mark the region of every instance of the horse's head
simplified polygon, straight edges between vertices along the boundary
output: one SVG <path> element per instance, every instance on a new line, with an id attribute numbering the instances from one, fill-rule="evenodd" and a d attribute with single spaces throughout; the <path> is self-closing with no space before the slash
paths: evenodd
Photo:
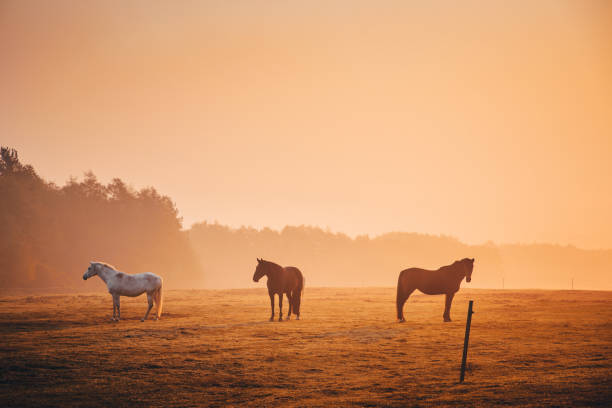
<path id="1" fill-rule="evenodd" d="M 96 263 L 92 262 L 90 262 L 90 265 L 86 271 L 83 276 L 83 280 L 86 280 L 91 277 L 97 275 L 98 271 L 97 268 L 100 266 Z"/>
<path id="2" fill-rule="evenodd" d="M 266 262 L 262 259 L 257 258 L 258 264 L 256 268 L 255 272 L 253 276 L 253 280 L 254 282 L 258 282 L 263 276 L 267 274 Z"/>
<path id="3" fill-rule="evenodd" d="M 465 270 L 466 282 L 471 282 L 471 277 L 473 269 L 474 263 L 475 258 L 466 258 L 461 262 L 463 262 Z"/>

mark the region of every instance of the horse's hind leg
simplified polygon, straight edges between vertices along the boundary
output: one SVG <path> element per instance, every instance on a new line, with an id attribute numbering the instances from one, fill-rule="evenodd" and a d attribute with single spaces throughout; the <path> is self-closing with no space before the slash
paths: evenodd
<path id="1" fill-rule="evenodd" d="M 144 317 L 140 320 L 144 322 L 147 318 L 151 309 L 152 309 L 154 303 L 153 294 L 154 293 L 151 293 L 147 292 L 148 307 Z"/>
<path id="2" fill-rule="evenodd" d="M 279 318 L 278 320 L 279 322 L 283 320 L 282 314 L 282 310 L 283 300 L 284 295 L 281 291 L 281 293 L 279 293 Z"/>
<path id="3" fill-rule="evenodd" d="M 411 294 L 415 289 L 411 288 L 407 290 L 401 290 L 401 288 L 398 284 L 398 288 L 396 298 L 397 318 L 400 323 L 406 322 L 403 314 L 403 308 L 405 303 Z"/>
<path id="4" fill-rule="evenodd" d="M 156 305 L 155 320 L 158 320 L 161 316 L 162 311 L 163 301 L 162 287 L 161 286 L 156 290 L 154 291 L 153 295 L 154 301 Z"/>
<path id="5" fill-rule="evenodd" d="M 456 293 L 450 293 L 446 294 L 445 306 L 445 310 L 443 316 L 443 318 L 445 322 L 449 322 L 451 321 L 450 314 L 450 310 L 453 298 L 455 294 Z"/>
<path id="6" fill-rule="evenodd" d="M 118 295 L 113 294 L 112 296 L 113 300 L 113 320 L 119 321 L 120 319 L 120 296 Z"/>
<path id="7" fill-rule="evenodd" d="M 292 310 L 293 299 L 290 292 L 288 294 L 287 292 L 287 297 L 289 305 L 289 310 L 287 315 L 286 320 L 290 320 L 291 316 Z"/>

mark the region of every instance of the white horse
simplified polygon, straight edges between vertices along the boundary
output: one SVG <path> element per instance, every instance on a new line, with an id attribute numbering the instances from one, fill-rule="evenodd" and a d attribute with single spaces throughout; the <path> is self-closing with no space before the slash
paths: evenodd
<path id="1" fill-rule="evenodd" d="M 141 321 L 146 320 L 155 300 L 157 307 L 155 320 L 161 316 L 163 303 L 162 292 L 162 277 L 149 272 L 131 275 L 118 271 L 110 265 L 102 262 L 90 262 L 90 265 L 83 276 L 83 281 L 91 277 L 97 275 L 107 284 L 108 292 L 113 296 L 113 321 L 120 319 L 120 296 L 124 296 L 137 297 L 146 291 L 148 302 L 148 308 L 144 316 Z"/>

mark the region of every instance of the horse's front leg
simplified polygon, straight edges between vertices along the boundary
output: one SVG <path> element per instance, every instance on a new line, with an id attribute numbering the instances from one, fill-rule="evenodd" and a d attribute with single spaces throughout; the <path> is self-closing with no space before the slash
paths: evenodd
<path id="1" fill-rule="evenodd" d="M 149 313 L 153 306 L 153 294 L 151 293 L 147 293 L 148 307 L 146 312 L 144 316 L 141 320 L 143 322 L 146 320 L 149 314 Z"/>
<path id="2" fill-rule="evenodd" d="M 283 320 L 282 315 L 282 309 L 284 293 L 280 292 L 282 293 L 279 293 L 279 318 L 278 320 L 279 322 Z"/>
<path id="3" fill-rule="evenodd" d="M 274 293 L 273 293 L 270 291 L 269 293 L 271 305 L 271 316 L 269 320 L 269 321 L 273 321 L 274 319 Z"/>
<path id="4" fill-rule="evenodd" d="M 455 292 L 446 294 L 445 307 L 445 311 L 443 317 L 443 318 L 445 322 L 449 322 L 451 321 L 450 314 L 451 305 Z"/>
<path id="5" fill-rule="evenodd" d="M 120 296 L 116 294 L 113 294 L 113 301 L 114 307 L 113 320 L 119 321 L 120 319 Z M 116 313 L 115 315 L 115 311 L 116 309 Z"/>
<path id="6" fill-rule="evenodd" d="M 402 288 L 398 282 L 398 286 L 396 299 L 397 317 L 399 322 L 401 323 L 405 322 L 403 311 L 404 304 L 415 289 L 413 288 Z"/>

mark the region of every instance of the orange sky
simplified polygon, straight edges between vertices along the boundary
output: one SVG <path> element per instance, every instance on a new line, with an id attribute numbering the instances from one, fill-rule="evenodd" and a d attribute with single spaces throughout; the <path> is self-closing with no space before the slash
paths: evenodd
<path id="1" fill-rule="evenodd" d="M 377 1 L 87 1 L 0 1 L 0 144 L 17 148 L 24 162 L 33 164 L 42 176 L 60 184 L 91 169 L 103 182 L 117 176 L 138 187 L 152 185 L 175 200 L 187 227 L 195 221 L 216 220 L 224 224 L 281 227 L 287 224 L 315 224 L 351 234 L 405 231 L 452 235 L 466 242 L 552 242 L 588 248 L 612 247 L 612 3 L 604 1 L 431 2 Z"/>

